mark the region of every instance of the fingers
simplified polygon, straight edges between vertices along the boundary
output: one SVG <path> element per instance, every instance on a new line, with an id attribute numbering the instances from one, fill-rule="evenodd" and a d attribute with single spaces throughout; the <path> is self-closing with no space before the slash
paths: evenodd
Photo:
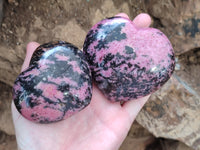
<path id="1" fill-rule="evenodd" d="M 138 15 L 134 18 L 133 22 L 137 28 L 145 28 L 150 26 L 151 22 L 151 18 L 148 14 L 144 13 L 142 13 Z M 118 16 L 123 17 L 129 19 L 128 15 L 124 13 L 120 13 L 114 16 Z"/>
<path id="2" fill-rule="evenodd" d="M 138 15 L 134 18 L 133 23 L 137 26 L 135 27 L 141 28 L 145 28 L 150 26 L 151 22 L 151 18 L 148 14 L 144 13 L 142 13 Z"/>
<path id="3" fill-rule="evenodd" d="M 120 13 L 114 16 L 117 16 L 127 18 L 129 19 L 128 15 L 124 13 Z"/>
<path id="4" fill-rule="evenodd" d="M 21 73 L 23 71 L 28 67 L 33 53 L 40 44 L 36 42 L 31 42 L 27 44 L 26 51 L 26 56 L 23 64 L 21 69 Z"/>
<path id="5" fill-rule="evenodd" d="M 136 117 L 139 112 L 147 101 L 149 99 L 150 95 L 143 97 L 138 99 L 129 101 L 124 103 L 124 106 L 123 104 L 122 109 L 124 109 L 124 111 L 126 111 L 129 115 L 131 120 L 133 121 Z"/>

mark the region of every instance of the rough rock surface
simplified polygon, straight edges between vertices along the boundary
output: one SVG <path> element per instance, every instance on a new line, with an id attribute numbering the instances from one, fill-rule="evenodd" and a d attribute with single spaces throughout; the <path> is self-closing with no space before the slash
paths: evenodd
<path id="1" fill-rule="evenodd" d="M 121 144 L 120 150 L 192 150 L 191 148 L 180 142 L 173 140 L 161 138 L 156 138 L 150 134 L 148 130 L 143 128 L 143 127 L 136 122 L 134 122 L 125 140 L 122 145 Z"/>
<path id="2" fill-rule="evenodd" d="M 0 26 L 2 21 L 3 15 L 3 0 L 0 0 Z"/>
<path id="3" fill-rule="evenodd" d="M 177 58 L 177 64 L 174 76 L 162 89 L 152 96 L 150 101 L 146 105 L 139 115 L 137 119 L 139 123 L 158 137 L 163 137 L 180 140 L 190 146 L 197 150 L 199 149 L 200 135 L 199 123 L 200 109 L 199 103 L 200 87 L 199 73 L 200 69 L 199 57 L 200 37 L 200 30 L 199 26 L 200 20 L 200 0 L 152 0 L 150 1 L 146 0 L 142 1 L 134 0 L 125 1 L 117 0 L 109 0 L 105 1 L 99 0 L 87 0 L 83 1 L 79 0 L 71 0 L 67 1 L 63 0 L 49 0 L 43 1 L 37 0 L 33 1 L 29 0 L 24 1 L 16 0 L 9 0 L 4 6 L 4 18 L 0 28 L 0 91 L 5 94 L 0 94 L 0 119 L 0 129 L 9 134 L 15 134 L 12 125 L 10 109 L 11 95 L 11 87 L 19 72 L 25 56 L 25 52 L 26 44 L 30 41 L 36 41 L 41 43 L 45 43 L 54 40 L 66 40 L 75 44 L 81 49 L 86 34 L 95 23 L 107 17 L 110 17 L 122 11 L 126 13 L 132 18 L 142 12 L 148 12 L 151 16 L 153 20 L 153 26 L 158 28 L 166 34 L 170 39 L 174 47 Z M 136 137 L 140 135 L 139 132 L 135 138 L 129 134 L 122 147 L 131 146 L 125 150 L 133 149 L 133 144 L 135 148 L 136 143 L 145 144 L 148 139 L 152 140 L 151 136 L 144 135 L 144 139 Z M 169 145 L 173 142 L 167 142 L 163 139 L 155 139 L 154 145 L 150 145 L 144 149 L 148 150 L 152 149 L 162 141 L 164 141 L 165 145 Z M 184 150 L 185 145 L 177 143 L 176 148 L 168 146 L 165 150 L 171 150 L 176 149 Z M 5 141 L 0 143 L 0 149 L 14 149 L 8 147 L 4 148 L 2 143 L 6 143 Z M 11 143 L 14 141 L 9 138 L 5 138 Z M 138 129 L 131 129 L 134 133 Z M 0 133 L 0 138 L 4 137 Z M 161 150 L 161 148 L 156 149 Z"/>
<path id="4" fill-rule="evenodd" d="M 120 150 L 130 150 L 134 149 L 135 150 L 145 150 L 146 147 L 154 142 L 155 139 L 153 135 L 149 133 L 149 131 L 145 129 L 140 125 L 136 122 L 134 122 L 133 125 L 130 130 L 127 136 L 127 137 L 121 146 Z"/>
<path id="5" fill-rule="evenodd" d="M 0 132 L 0 150 L 17 150 L 17 146 L 15 136 L 13 135 L 9 136 L 11 135 L 8 135 L 5 133 L 1 131 Z"/>
<path id="6" fill-rule="evenodd" d="M 155 25 L 166 33 L 171 40 L 173 44 L 175 49 L 175 53 L 178 55 L 190 50 L 196 48 L 200 46 L 200 33 L 199 35 L 200 30 L 199 26 L 200 20 L 200 1 L 198 0 L 174 0 L 176 1 L 170 0 L 152 0 L 150 1 L 146 0 L 144 6 L 145 4 L 145 8 L 149 14 L 153 17 Z"/>
<path id="7" fill-rule="evenodd" d="M 200 111 L 200 100 L 198 94 L 185 82 L 178 76 L 175 73 L 170 80 L 165 84 L 161 90 L 152 95 L 150 99 L 143 109 L 137 117 L 137 121 L 146 128 L 157 137 L 163 137 L 173 139 L 177 139 L 196 149 L 200 149 L 200 115 L 199 117 Z"/>
<path id="8" fill-rule="evenodd" d="M 14 128 L 12 122 L 11 113 L 10 109 L 11 105 L 12 93 L 10 92 L 12 89 L 11 87 L 7 85 L 2 83 L 1 81 L 0 83 L 0 112 L 1 112 L 0 119 L 0 130 L 2 130 L 8 134 L 14 134 Z"/>

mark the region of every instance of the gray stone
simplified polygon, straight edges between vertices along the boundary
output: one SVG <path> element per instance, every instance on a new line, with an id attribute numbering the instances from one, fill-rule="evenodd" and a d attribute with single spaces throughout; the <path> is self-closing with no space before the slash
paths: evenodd
<path id="1" fill-rule="evenodd" d="M 3 0 L 0 0 L 0 26 L 2 21 L 3 15 Z"/>
<path id="2" fill-rule="evenodd" d="M 181 141 L 197 150 L 199 150 L 200 148 L 200 97 L 198 93 L 181 78 L 178 75 L 174 74 L 171 78 L 160 90 L 153 94 L 142 110 L 137 117 L 137 121 L 144 127 L 147 129 L 157 137 L 162 137 L 171 139 L 175 139 Z"/>
<path id="3" fill-rule="evenodd" d="M 1 113 L 0 118 L 0 130 L 1 130 L 10 135 L 11 135 L 15 134 L 14 127 L 12 122 L 11 111 L 11 105 L 12 93 L 10 92 L 12 88 L 9 86 L 1 82 L 0 83 L 0 115 Z"/>

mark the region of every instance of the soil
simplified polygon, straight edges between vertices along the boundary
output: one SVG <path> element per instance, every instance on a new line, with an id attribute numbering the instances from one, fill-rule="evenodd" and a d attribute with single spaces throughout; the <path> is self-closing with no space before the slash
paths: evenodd
<path id="1" fill-rule="evenodd" d="M 17 150 L 17 146 L 15 137 L 16 136 L 12 135 L 13 136 L 5 134 L 4 132 L 0 131 L 0 150 Z"/>

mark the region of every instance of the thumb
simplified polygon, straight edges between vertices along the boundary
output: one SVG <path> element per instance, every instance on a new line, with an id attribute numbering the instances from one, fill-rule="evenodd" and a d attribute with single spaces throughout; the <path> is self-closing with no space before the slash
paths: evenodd
<path id="1" fill-rule="evenodd" d="M 134 18 L 133 23 L 137 26 L 135 27 L 141 28 L 145 28 L 150 26 L 151 22 L 151 18 L 148 14 L 144 13 L 142 13 L 138 15 Z"/>

